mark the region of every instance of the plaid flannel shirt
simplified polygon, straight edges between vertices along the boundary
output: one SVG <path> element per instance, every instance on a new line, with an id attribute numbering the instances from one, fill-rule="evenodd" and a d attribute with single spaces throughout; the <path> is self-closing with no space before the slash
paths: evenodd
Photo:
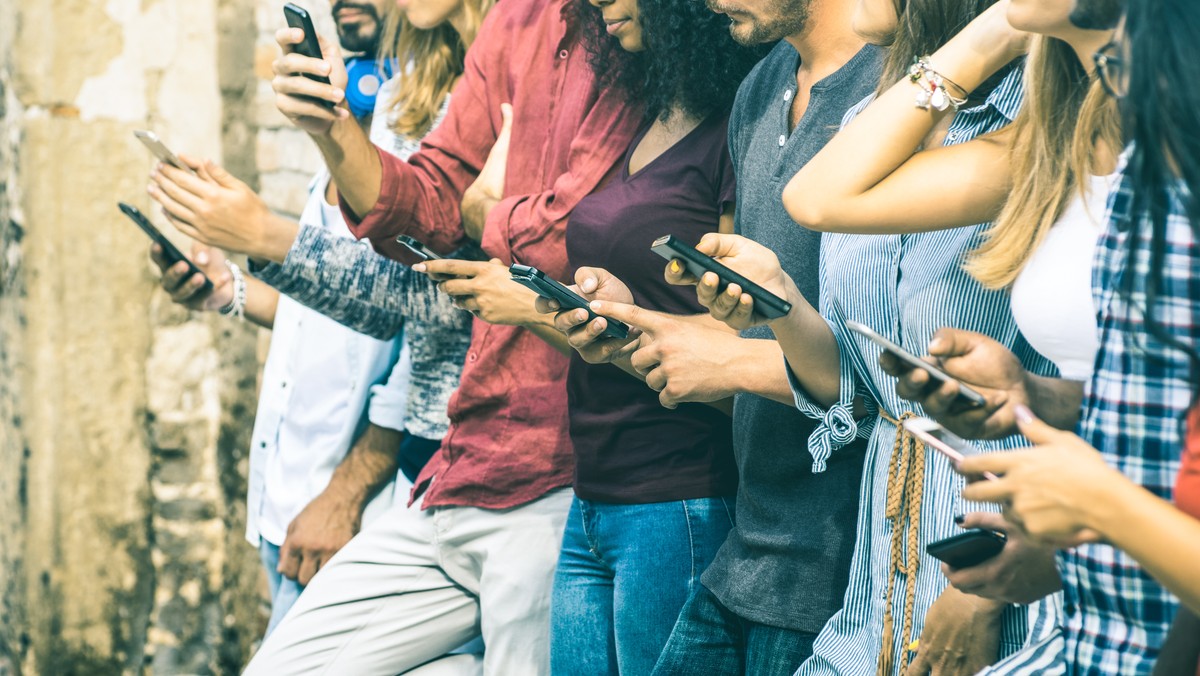
<path id="1" fill-rule="evenodd" d="M 1080 436 L 1100 451 L 1107 463 L 1159 497 L 1170 500 L 1181 458 L 1182 422 L 1192 401 L 1196 378 L 1186 354 L 1153 337 L 1145 327 L 1146 285 L 1151 271 L 1151 223 L 1144 215 L 1131 219 L 1134 184 L 1127 175 L 1111 199 L 1109 224 L 1099 243 L 1093 273 L 1093 290 L 1101 343 L 1094 373 L 1085 393 L 1084 408 L 1077 430 Z M 1178 601 L 1142 569 L 1129 555 L 1108 545 L 1094 543 L 1061 553 L 1059 561 L 1063 576 L 1066 619 L 1064 628 L 1065 660 L 1069 674 L 1149 674 L 1178 607 Z M 1200 346 L 1200 244 L 1186 213 L 1180 193 L 1173 195 L 1166 230 L 1166 250 L 1154 315 L 1171 334 L 1193 348 Z M 1129 275 L 1133 275 L 1131 295 L 1121 293 Z"/>

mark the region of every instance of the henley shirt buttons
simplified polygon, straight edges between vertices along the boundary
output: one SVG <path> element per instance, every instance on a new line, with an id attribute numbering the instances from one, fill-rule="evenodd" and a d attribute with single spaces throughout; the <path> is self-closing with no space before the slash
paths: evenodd
<path id="1" fill-rule="evenodd" d="M 792 90 L 788 89 L 789 90 L 785 90 L 784 95 L 783 97 L 785 102 L 789 102 L 791 99 L 793 93 Z"/>
<path id="2" fill-rule="evenodd" d="M 779 146 L 781 147 L 785 146 L 787 138 L 786 135 L 781 134 L 778 141 Z"/>

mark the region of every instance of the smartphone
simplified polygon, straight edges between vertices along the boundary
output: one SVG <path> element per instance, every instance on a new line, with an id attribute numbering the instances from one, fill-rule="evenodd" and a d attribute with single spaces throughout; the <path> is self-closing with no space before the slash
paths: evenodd
<path id="1" fill-rule="evenodd" d="M 979 454 L 980 450 L 968 441 L 954 434 L 935 421 L 925 417 L 915 417 L 904 421 L 903 426 L 928 446 L 939 452 L 956 464 L 962 461 L 965 457 Z M 987 471 L 983 476 L 989 480 L 996 480 L 997 476 Z"/>
<path id="2" fill-rule="evenodd" d="M 692 246 L 670 235 L 666 235 L 655 240 L 650 247 L 653 251 L 668 261 L 678 259 L 684 265 L 688 272 L 698 279 L 706 272 L 714 272 L 720 279 L 719 291 L 723 291 L 728 284 L 735 283 L 754 300 L 754 312 L 770 320 L 777 319 L 788 314 L 792 308 L 791 304 L 712 258 L 699 252 Z"/>
<path id="3" fill-rule="evenodd" d="M 146 130 L 137 130 L 133 132 L 135 137 L 160 161 L 191 173 L 195 173 L 192 169 L 184 164 L 159 138 L 154 132 Z"/>
<path id="4" fill-rule="evenodd" d="M 558 302 L 562 310 L 586 309 L 589 314 L 589 322 L 598 316 L 590 309 L 588 301 L 557 281 L 547 276 L 541 271 L 534 267 L 517 264 L 512 264 L 509 269 L 513 280 L 534 291 L 543 297 Z M 624 340 L 628 338 L 629 327 L 622 322 L 606 317 L 607 327 L 602 335 L 612 338 Z"/>
<path id="5" fill-rule="evenodd" d="M 304 36 L 304 40 L 293 47 L 295 52 L 307 57 L 318 59 L 323 59 L 317 34 L 310 16 L 306 10 L 290 2 L 285 4 L 283 9 L 286 21 L 289 27 L 302 29 Z M 310 74 L 304 74 L 305 77 L 324 84 L 330 84 L 329 77 Z"/>
<path id="6" fill-rule="evenodd" d="M 121 211 L 143 230 L 150 238 L 162 248 L 164 257 L 171 266 L 181 261 L 186 262 L 190 268 L 185 280 L 190 279 L 192 275 L 199 273 L 205 278 L 200 293 L 208 293 L 212 291 L 213 287 L 212 283 L 202 271 L 176 247 L 134 206 L 119 201 L 118 205 Z"/>
<path id="7" fill-rule="evenodd" d="M 409 250 L 416 255 L 420 257 L 425 261 L 432 260 L 444 260 L 445 257 L 430 250 L 423 243 L 416 239 L 405 235 L 401 235 L 396 238 L 396 242 Z"/>
<path id="8" fill-rule="evenodd" d="M 1005 533 L 982 529 L 971 529 L 957 535 L 927 544 L 926 551 L 929 555 L 957 569 L 973 567 L 991 559 L 1002 551 L 1006 543 Z"/>
<path id="9" fill-rule="evenodd" d="M 863 336 L 912 367 L 921 369 L 929 373 L 933 379 L 943 383 L 950 382 L 957 384 L 958 390 L 958 398 L 965 408 L 976 408 L 984 406 L 986 402 L 985 398 L 976 391 L 964 385 L 951 376 L 940 369 L 917 357 L 876 332 L 868 326 L 852 320 L 846 320 L 845 324 L 850 329 Z"/>

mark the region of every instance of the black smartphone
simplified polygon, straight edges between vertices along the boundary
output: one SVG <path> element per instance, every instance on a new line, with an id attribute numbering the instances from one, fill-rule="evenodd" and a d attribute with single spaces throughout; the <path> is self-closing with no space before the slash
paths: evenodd
<path id="1" fill-rule="evenodd" d="M 429 249 L 421 242 L 409 236 L 401 235 L 396 238 L 396 242 L 409 250 L 426 261 L 431 260 L 444 260 L 445 257 Z"/>
<path id="2" fill-rule="evenodd" d="M 599 316 L 590 310 L 588 301 L 557 281 L 547 276 L 541 271 L 534 267 L 517 264 L 512 264 L 509 270 L 513 280 L 534 291 L 543 297 L 558 302 L 562 310 L 586 309 L 589 314 L 589 322 Z M 612 338 L 624 340 L 628 338 L 629 326 L 619 321 L 605 317 L 607 325 L 603 335 Z"/>
<path id="3" fill-rule="evenodd" d="M 929 555 L 957 569 L 976 566 L 999 554 L 1006 544 L 1006 535 L 1000 532 L 982 529 L 971 529 L 962 533 L 928 544 L 925 550 Z"/>
<path id="4" fill-rule="evenodd" d="M 155 243 L 159 244 L 163 251 L 163 255 L 169 265 L 174 265 L 180 261 L 186 262 L 190 268 L 185 280 L 198 273 L 204 277 L 205 281 L 200 291 L 205 294 L 212 291 L 213 287 L 212 283 L 202 271 L 176 247 L 155 227 L 149 221 L 142 212 L 132 205 L 118 202 L 121 211 L 143 230 Z"/>
<path id="5" fill-rule="evenodd" d="M 289 27 L 301 29 L 304 33 L 304 41 L 294 46 L 294 51 L 304 56 L 317 59 L 323 59 L 317 34 L 310 16 L 306 10 L 292 3 L 286 3 L 283 9 L 286 21 Z M 304 74 L 305 77 L 324 84 L 331 84 L 328 77 L 309 74 Z"/>
<path id="6" fill-rule="evenodd" d="M 933 379 L 941 383 L 951 382 L 956 384 L 958 388 L 957 399 L 963 408 L 977 408 L 986 405 L 986 400 L 981 394 L 958 381 L 947 373 L 912 354 L 876 332 L 868 326 L 852 320 L 848 320 L 844 323 L 851 330 L 863 336 L 902 361 L 909 366 L 926 371 Z"/>
<path id="7" fill-rule="evenodd" d="M 754 312 L 770 320 L 779 318 L 788 314 L 793 307 L 790 303 L 710 257 L 699 252 L 692 246 L 670 235 L 666 235 L 655 240 L 651 246 L 653 251 L 668 261 L 679 259 L 688 272 L 698 279 L 706 272 L 714 272 L 720 279 L 719 290 L 723 291 L 728 284 L 734 283 L 740 286 L 743 292 L 751 296 L 754 301 Z"/>

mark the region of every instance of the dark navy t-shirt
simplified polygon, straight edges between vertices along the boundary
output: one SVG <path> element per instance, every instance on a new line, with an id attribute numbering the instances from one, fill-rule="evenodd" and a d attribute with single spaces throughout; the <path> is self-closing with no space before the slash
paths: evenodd
<path id="1" fill-rule="evenodd" d="M 643 382 L 613 365 L 589 365 L 576 354 L 572 356 L 567 379 L 570 431 L 576 457 L 575 491 L 581 499 L 615 503 L 644 503 L 733 495 L 737 482 L 729 417 L 704 404 L 685 403 L 673 410 L 662 407 L 655 392 Z M 650 250 L 651 242 L 667 233 L 694 245 L 707 232 L 716 232 L 722 211 L 735 200 L 735 182 L 727 145 L 727 117 L 716 116 L 705 121 L 631 177 L 628 170 L 631 154 L 648 130 L 648 125 L 633 141 L 619 171 L 609 184 L 582 200 L 572 212 L 566 230 L 567 251 L 572 268 L 588 266 L 605 268 L 628 285 L 638 306 L 674 314 L 699 314 L 707 311 L 697 303 L 694 288 L 668 285 L 663 276 L 666 261 Z"/>

